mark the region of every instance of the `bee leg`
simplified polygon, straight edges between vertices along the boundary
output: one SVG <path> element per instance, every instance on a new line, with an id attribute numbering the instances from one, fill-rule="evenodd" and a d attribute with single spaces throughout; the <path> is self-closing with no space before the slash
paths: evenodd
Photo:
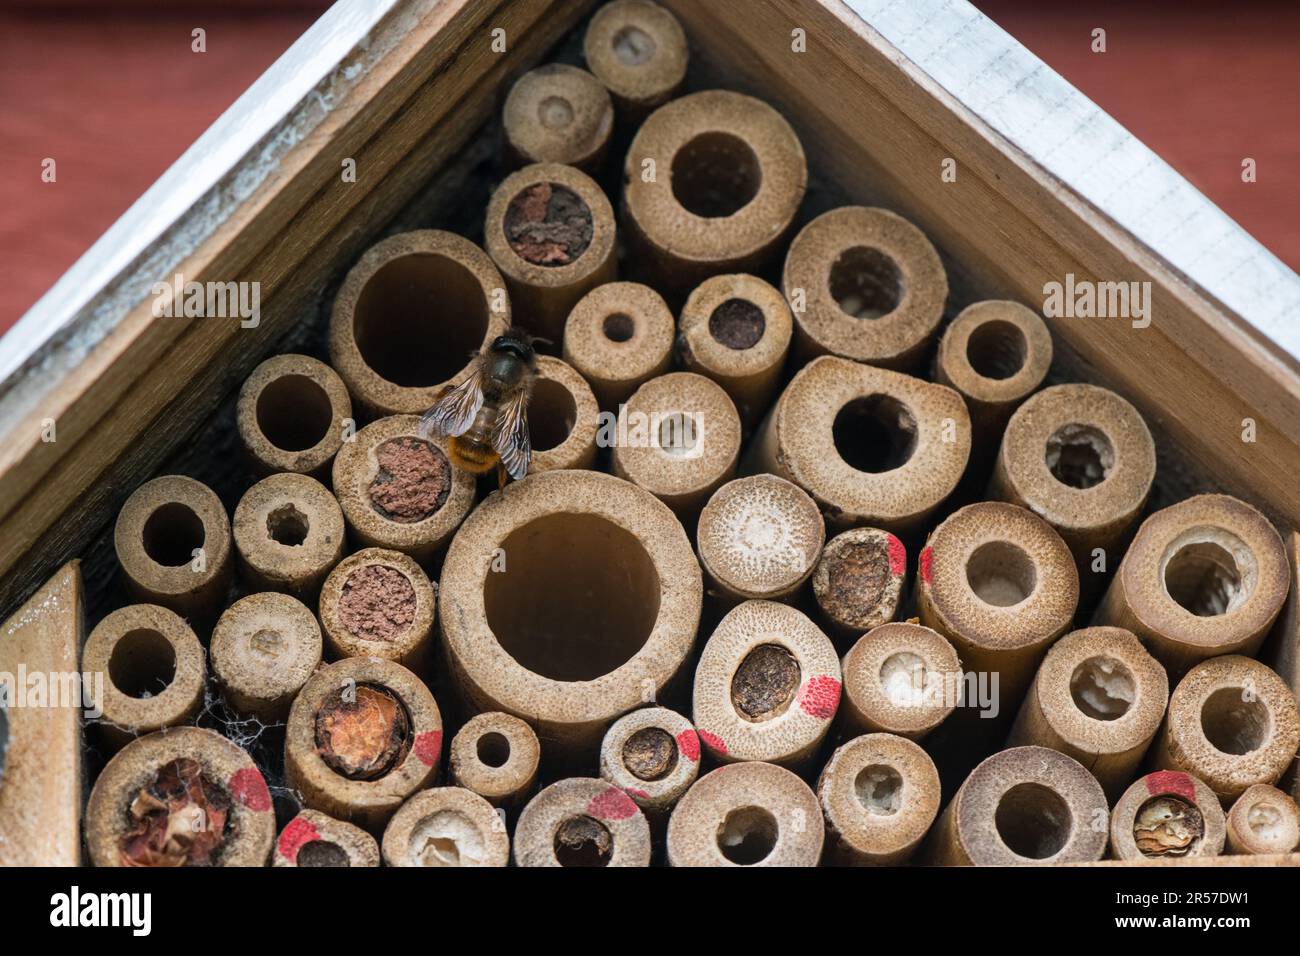
<path id="1" fill-rule="evenodd" d="M 503 462 L 498 461 L 496 466 L 499 488 L 499 490 L 503 490 L 508 478 L 508 474 Z"/>

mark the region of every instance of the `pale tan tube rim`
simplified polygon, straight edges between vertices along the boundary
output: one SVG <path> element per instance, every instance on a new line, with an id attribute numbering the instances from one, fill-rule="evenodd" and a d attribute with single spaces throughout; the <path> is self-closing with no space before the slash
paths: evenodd
<path id="1" fill-rule="evenodd" d="M 710 90 L 687 95 L 661 106 L 643 123 L 627 153 L 625 205 L 635 225 L 657 248 L 670 250 L 673 257 L 701 264 L 739 260 L 758 254 L 792 223 L 807 183 L 806 159 L 799 139 L 783 116 L 765 102 L 727 90 Z M 671 170 L 677 153 L 698 135 L 724 132 L 746 143 L 755 154 L 762 177 L 754 198 L 728 217 L 702 217 L 687 210 L 676 198 L 671 187 Z M 643 181 L 641 162 L 652 158 L 657 166 L 655 182 Z"/>
<path id="2" fill-rule="evenodd" d="M 462 525 L 452 542 L 443 567 L 438 618 L 446 647 L 466 680 L 483 694 L 529 720 L 562 725 L 611 720 L 644 702 L 645 686 L 663 687 L 682 665 L 693 644 L 703 599 L 702 575 L 686 535 L 670 510 L 646 491 L 613 476 L 587 471 L 559 471 L 530 476 L 485 500 Z M 487 622 L 484 591 L 492 556 L 509 534 L 535 520 L 560 512 L 596 515 L 638 537 L 658 572 L 660 592 L 659 614 L 643 646 L 625 664 L 591 681 L 573 682 L 550 679 L 525 668 L 498 642 Z"/>

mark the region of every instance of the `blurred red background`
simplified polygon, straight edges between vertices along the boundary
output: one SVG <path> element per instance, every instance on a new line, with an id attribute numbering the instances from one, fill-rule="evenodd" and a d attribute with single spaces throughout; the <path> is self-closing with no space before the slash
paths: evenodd
<path id="1" fill-rule="evenodd" d="M 0 4 L 0 329 L 8 328 L 183 151 L 329 4 L 323 0 L 185 0 L 119 0 L 105 4 L 44 1 Z M 1300 267 L 1300 196 L 1293 179 L 1300 167 L 1300 3 L 1254 2 L 1221 3 L 1171 0 L 1138 4 L 1116 0 L 1060 5 L 1023 0 L 975 0 L 977 6 L 1145 142 L 1293 268 Z M 1241 183 L 1241 160 L 1248 155 L 1258 162 L 1258 183 Z M 1091 53 L 1090 32 L 1099 25 L 1107 30 L 1108 52 Z M 41 161 L 47 156 L 57 159 L 57 183 L 41 183 Z M 191 29 L 206 29 L 207 53 L 191 53 Z"/>

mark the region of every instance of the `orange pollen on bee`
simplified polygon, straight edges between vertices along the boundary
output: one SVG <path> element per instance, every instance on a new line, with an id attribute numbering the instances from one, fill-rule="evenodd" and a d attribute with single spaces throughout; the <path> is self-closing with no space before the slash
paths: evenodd
<path id="1" fill-rule="evenodd" d="M 486 474 L 494 468 L 499 458 L 496 452 L 491 448 L 468 442 L 458 436 L 448 440 L 448 449 L 453 466 L 463 471 L 475 474 Z"/>

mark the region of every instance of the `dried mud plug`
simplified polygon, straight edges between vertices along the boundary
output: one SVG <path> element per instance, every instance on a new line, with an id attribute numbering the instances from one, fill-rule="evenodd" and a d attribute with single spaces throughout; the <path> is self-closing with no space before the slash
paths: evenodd
<path id="1" fill-rule="evenodd" d="M 612 207 L 600 186 L 581 170 L 555 163 L 541 163 L 523 168 L 505 179 L 491 196 L 485 219 L 485 249 L 505 278 L 517 323 L 560 348 L 569 311 L 591 290 L 616 278 L 617 264 L 616 224 Z"/>
<path id="2" fill-rule="evenodd" d="M 749 274 L 713 276 L 692 291 L 681 313 L 678 354 L 682 366 L 716 381 L 730 395 L 747 430 L 753 428 L 766 412 L 779 385 L 792 336 L 792 320 L 789 307 L 780 292 L 761 279 Z"/>
<path id="3" fill-rule="evenodd" d="M 419 792 L 406 801 L 389 822 L 383 836 L 383 858 L 388 867 L 505 867 L 509 862 L 510 842 L 503 815 L 477 793 L 458 787 L 440 787 Z"/>
<path id="4" fill-rule="evenodd" d="M 353 442 L 345 443 L 333 465 L 333 487 L 353 539 L 358 545 L 404 552 L 420 562 L 429 562 L 441 551 L 473 506 L 476 494 L 475 475 L 452 467 L 446 440 L 433 435 L 422 435 L 420 418 L 412 414 L 379 419 L 358 432 Z"/>
<path id="5" fill-rule="evenodd" d="M 821 810 L 817 797 L 804 781 L 790 771 L 770 763 L 748 761 L 716 769 L 697 780 L 674 808 L 667 831 L 667 852 L 670 865 L 678 867 L 783 866 L 809 867 L 819 865 L 825 836 Z"/>
<path id="6" fill-rule="evenodd" d="M 300 791 L 307 805 L 376 833 L 409 795 L 436 780 L 442 741 L 442 724 L 438 706 L 422 681 L 400 664 L 376 658 L 351 658 L 320 668 L 301 690 L 290 712 L 286 734 L 286 777 Z"/>
<path id="7" fill-rule="evenodd" d="M 828 731 L 839 706 L 841 693 L 841 666 L 831 642 L 804 614 L 787 605 L 766 601 L 747 601 L 726 614 L 706 643 L 695 672 L 692 717 L 706 751 L 717 760 L 728 762 L 758 760 L 799 768 L 814 755 Z"/>
<path id="8" fill-rule="evenodd" d="M 185 726 L 143 737 L 126 746 L 107 764 L 92 789 L 86 812 L 86 839 L 92 863 L 98 867 L 265 866 L 275 837 L 275 821 L 270 792 L 261 773 L 243 749 L 210 730 Z"/>
<path id="9" fill-rule="evenodd" d="M 515 829 L 513 852 L 516 865 L 523 867 L 644 867 L 650 864 L 651 842 L 649 825 L 640 808 L 625 792 L 604 780 L 581 778 L 571 778 L 554 783 L 535 796 L 522 811 Z"/>
<path id="10" fill-rule="evenodd" d="M 377 657 L 395 661 L 418 673 L 432 666 L 431 644 L 436 608 L 436 587 L 416 561 L 406 554 L 379 548 L 367 548 L 356 552 L 337 565 L 326 580 L 321 592 L 320 613 L 330 657 L 335 659 L 351 657 Z"/>
<path id="11" fill-rule="evenodd" d="M 1226 826 L 1225 815 L 1215 794 L 1200 780 L 1188 774 L 1174 771 L 1159 771 L 1144 776 L 1133 782 L 1118 800 L 1111 815 L 1110 834 L 1110 855 L 1117 860 L 1172 859 L 1219 855 L 1224 850 Z"/>
<path id="12" fill-rule="evenodd" d="M 701 753 L 699 739 L 694 727 L 684 716 L 662 707 L 649 707 L 633 711 L 613 723 L 602 742 L 600 757 L 601 777 L 624 791 L 655 823 L 661 823 L 664 815 L 697 778 Z"/>
<path id="13" fill-rule="evenodd" d="M 940 782 L 936 767 L 927 753 L 912 741 L 889 734 L 870 734 L 855 738 L 837 749 L 822 771 L 816 789 L 828 830 L 828 850 L 832 861 L 847 865 L 894 865 L 904 863 L 913 855 L 939 812 Z"/>
<path id="14" fill-rule="evenodd" d="M 272 866 L 309 868 L 332 867 L 377 867 L 381 864 L 379 846 L 373 836 L 356 826 L 333 818 L 321 812 L 307 809 L 302 811 L 287 824 L 277 839 L 272 861 Z"/>
<path id="15" fill-rule="evenodd" d="M 854 640 L 869 631 L 894 619 L 902 599 L 906 577 L 907 557 L 905 547 L 895 535 L 877 528 L 854 528 L 837 535 L 828 542 L 820 555 L 811 580 L 813 593 L 824 629 L 838 642 Z"/>
<path id="16" fill-rule="evenodd" d="M 1086 862 L 1102 859 L 1107 839 L 1108 806 L 1104 792 L 1094 777 L 1073 758 L 1041 746 L 1015 747 L 996 753 L 979 764 L 965 780 L 931 833 L 926 852 L 930 864 L 988 866 Z"/>

